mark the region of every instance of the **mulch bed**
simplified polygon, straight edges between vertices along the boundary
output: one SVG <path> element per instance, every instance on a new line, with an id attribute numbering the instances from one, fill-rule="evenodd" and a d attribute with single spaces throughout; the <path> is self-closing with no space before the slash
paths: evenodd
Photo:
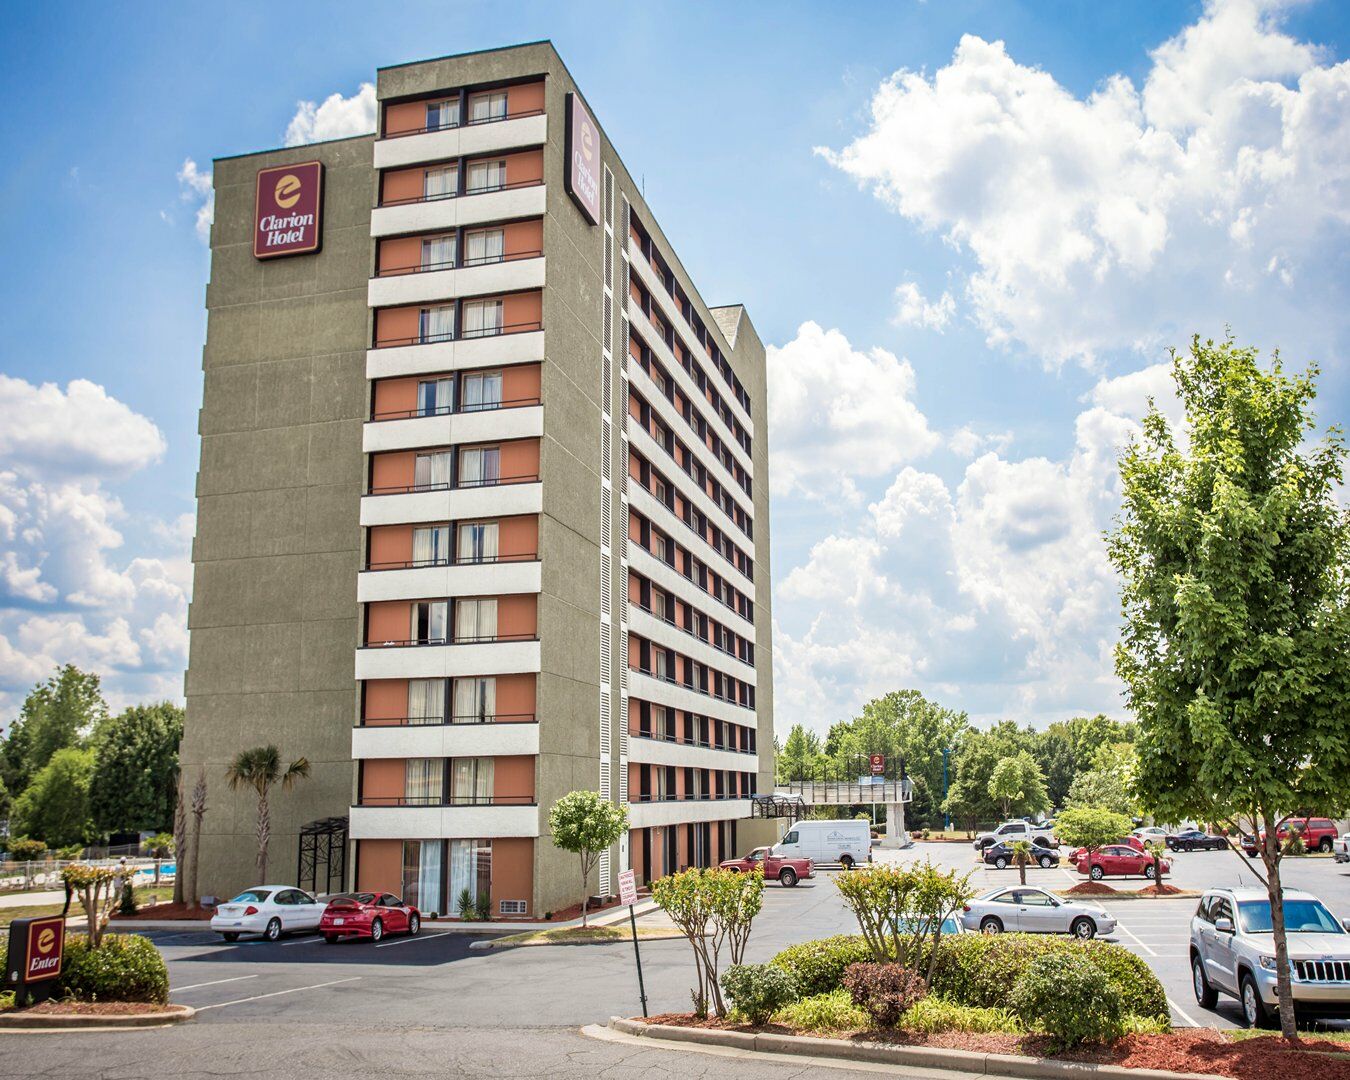
<path id="1" fill-rule="evenodd" d="M 1108 885 L 1089 880 L 1074 885 L 1064 891 L 1064 895 L 1096 896 L 1117 895 L 1117 890 Z"/>
<path id="2" fill-rule="evenodd" d="M 577 903 L 566 908 L 554 910 L 551 914 L 552 918 L 546 921 L 561 922 L 567 922 L 581 917 L 581 904 Z M 588 919 L 596 914 L 613 909 L 620 906 L 617 895 L 600 904 L 592 903 L 587 905 L 587 913 Z M 638 903 L 642 902 L 650 896 L 649 890 L 642 889 L 638 893 Z M 535 915 L 521 918 L 525 921 L 539 921 L 541 916 Z M 511 921 L 507 918 L 498 919 L 494 917 L 494 921 Z"/>
<path id="3" fill-rule="evenodd" d="M 1050 1053 L 1048 1040 L 1040 1036 L 951 1032 L 929 1035 L 903 1031 L 865 1032 L 835 1036 L 850 1041 L 963 1050 L 979 1053 L 1017 1054 L 1081 1062 L 1210 1074 L 1240 1080 L 1266 1080 L 1284 1075 L 1292 1080 L 1350 1080 L 1350 1046 L 1308 1034 L 1294 1049 L 1276 1035 L 1234 1040 L 1218 1029 L 1184 1029 L 1168 1035 L 1128 1035 L 1108 1046 L 1087 1047 L 1057 1054 Z M 649 1017 L 648 1023 L 695 1028 L 788 1035 L 809 1034 L 773 1023 L 760 1028 L 713 1019 L 699 1020 L 687 1013 L 667 1013 Z"/>
<path id="4" fill-rule="evenodd" d="M 208 921 L 214 914 L 214 908 L 190 907 L 186 904 L 169 902 L 143 906 L 133 915 L 112 914 L 112 923 L 142 920 L 193 920 Z"/>
<path id="5" fill-rule="evenodd" d="M 1137 891 L 1140 896 L 1172 896 L 1180 894 L 1185 891 L 1181 888 L 1165 883 L 1160 883 L 1152 885 L 1146 886 Z"/>
<path id="6" fill-rule="evenodd" d="M 48 1000 L 24 1010 L 17 1010 L 18 1014 L 49 1015 L 135 1015 L 163 1012 L 171 1006 L 150 1003 L 116 1002 L 84 1002 Z"/>

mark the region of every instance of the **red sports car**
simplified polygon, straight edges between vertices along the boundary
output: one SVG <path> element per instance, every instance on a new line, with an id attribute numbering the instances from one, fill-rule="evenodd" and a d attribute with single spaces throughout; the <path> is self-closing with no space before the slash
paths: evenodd
<path id="1" fill-rule="evenodd" d="M 814 864 L 810 858 L 782 857 L 773 854 L 771 848 L 761 847 L 754 849 L 742 858 L 722 861 L 719 865 L 721 869 L 729 869 L 745 872 L 761 869 L 766 880 L 778 880 L 783 886 L 794 887 L 800 879 L 811 879 L 814 875 Z"/>
<path id="2" fill-rule="evenodd" d="M 1155 873 L 1155 866 L 1152 856 L 1122 844 L 1105 846 L 1078 858 L 1076 868 L 1080 874 L 1087 874 L 1095 881 L 1107 876 L 1126 876 L 1139 875 L 1152 879 Z M 1158 869 L 1164 877 L 1170 873 L 1171 861 L 1164 858 L 1158 861 Z"/>
<path id="3" fill-rule="evenodd" d="M 388 933 L 406 933 L 412 937 L 420 932 L 421 919 L 419 911 L 391 894 L 385 893 L 357 892 L 335 896 L 329 902 L 320 920 L 319 929 L 327 943 L 335 943 L 344 937 L 365 937 L 379 943 Z"/>

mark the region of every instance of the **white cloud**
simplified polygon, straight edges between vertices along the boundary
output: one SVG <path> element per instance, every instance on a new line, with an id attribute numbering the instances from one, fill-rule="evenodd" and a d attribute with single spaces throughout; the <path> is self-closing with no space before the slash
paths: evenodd
<path id="1" fill-rule="evenodd" d="M 357 93 L 346 99 L 336 91 L 319 104 L 312 101 L 297 102 L 297 110 L 287 127 L 285 135 L 285 146 L 292 146 L 371 133 L 376 129 L 376 106 L 375 87 L 370 83 L 362 83 Z"/>
<path id="2" fill-rule="evenodd" d="M 177 175 L 183 201 L 195 204 L 195 226 L 198 237 L 204 243 L 209 243 L 210 231 L 214 217 L 214 189 L 212 183 L 212 173 L 208 171 L 203 172 L 192 158 L 186 158 Z"/>
<path id="3" fill-rule="evenodd" d="M 1184 340 L 1194 330 L 1217 334 L 1228 321 L 1246 336 L 1316 349 L 1344 334 L 1344 274 L 1339 262 L 1350 224 L 1350 63 L 1324 64 L 1320 49 L 1293 40 L 1278 29 L 1279 6 L 1246 0 L 1212 0 L 1197 23 L 1156 49 L 1142 90 L 1118 74 L 1083 99 L 1070 93 L 1047 72 L 1017 63 L 1000 43 L 964 35 L 949 63 L 931 75 L 902 69 L 882 83 L 873 95 L 869 128 L 841 150 L 819 152 L 921 228 L 939 232 L 968 259 L 964 291 L 974 316 L 992 344 L 1022 344 L 1052 368 L 1070 359 L 1090 365 L 1104 352 Z M 1295 281 L 1310 282 L 1296 295 L 1289 287 Z"/>
<path id="4" fill-rule="evenodd" d="M 970 425 L 965 425 L 948 435 L 947 444 L 949 449 L 960 458 L 970 459 L 975 457 L 984 450 L 993 450 L 1002 454 L 1013 442 L 1013 433 L 1008 431 L 998 432 L 980 432 Z"/>
<path id="5" fill-rule="evenodd" d="M 896 320 L 900 325 L 913 326 L 942 332 L 955 314 L 955 300 L 949 292 L 944 291 L 939 299 L 931 302 L 926 299 L 917 285 L 912 282 L 905 282 L 895 288 L 897 308 Z"/>
<path id="6" fill-rule="evenodd" d="M 768 349 L 769 391 L 769 422 L 772 484 L 776 493 L 796 492 L 818 498 L 837 496 L 842 490 L 851 501 L 862 501 L 856 486 L 857 479 L 881 476 L 905 462 L 920 458 L 938 446 L 939 439 L 912 400 L 916 382 L 910 363 L 883 349 L 855 350 L 841 331 L 803 322 L 791 343 Z"/>

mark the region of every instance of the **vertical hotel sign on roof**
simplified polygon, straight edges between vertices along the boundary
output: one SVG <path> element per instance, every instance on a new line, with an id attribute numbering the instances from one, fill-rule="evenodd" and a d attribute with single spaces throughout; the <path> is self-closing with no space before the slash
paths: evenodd
<path id="1" fill-rule="evenodd" d="M 567 96 L 566 123 L 566 141 L 567 163 L 565 174 L 565 188 L 590 224 L 597 225 L 601 218 L 600 197 L 600 139 L 595 123 L 577 93 L 569 92 Z"/>
<path id="2" fill-rule="evenodd" d="M 259 259 L 316 252 L 320 249 L 322 234 L 322 205 L 323 165 L 318 160 L 291 165 L 263 169 L 258 172 L 255 203 L 254 256 Z"/>

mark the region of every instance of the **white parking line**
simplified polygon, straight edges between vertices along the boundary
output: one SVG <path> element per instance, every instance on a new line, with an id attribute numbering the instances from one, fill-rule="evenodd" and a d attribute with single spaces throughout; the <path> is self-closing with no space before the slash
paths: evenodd
<path id="1" fill-rule="evenodd" d="M 1150 956 L 1157 957 L 1158 955 L 1154 950 L 1140 939 L 1127 927 L 1123 923 L 1117 922 L 1117 931 L 1123 932 L 1133 939 L 1137 945 L 1146 951 Z"/>
<path id="2" fill-rule="evenodd" d="M 428 940 L 440 937 L 447 936 L 453 932 L 448 931 L 444 932 L 426 935 L 420 935 L 416 937 L 405 937 L 390 941 L 383 942 L 375 946 L 376 948 L 387 947 L 411 942 L 419 940 Z"/>
<path id="3" fill-rule="evenodd" d="M 199 988 L 209 986 L 255 978 L 259 976 L 255 974 L 217 980 L 180 987 L 171 988 L 170 993 L 182 992 Z"/>
<path id="4" fill-rule="evenodd" d="M 313 935 L 294 939 L 281 943 L 283 947 L 286 946 L 302 944 L 312 944 L 324 939 L 319 935 L 315 934 Z"/>
<path id="5" fill-rule="evenodd" d="M 1201 1026 L 1185 1012 L 1168 996 L 1167 1001 L 1170 1008 L 1190 1026 L 1197 1028 Z"/>
<path id="6" fill-rule="evenodd" d="M 343 979 L 278 991 L 236 1000 L 206 1005 L 197 1007 L 197 1012 L 240 1004 L 263 999 L 350 982 L 357 981 L 362 977 L 351 977 Z"/>

